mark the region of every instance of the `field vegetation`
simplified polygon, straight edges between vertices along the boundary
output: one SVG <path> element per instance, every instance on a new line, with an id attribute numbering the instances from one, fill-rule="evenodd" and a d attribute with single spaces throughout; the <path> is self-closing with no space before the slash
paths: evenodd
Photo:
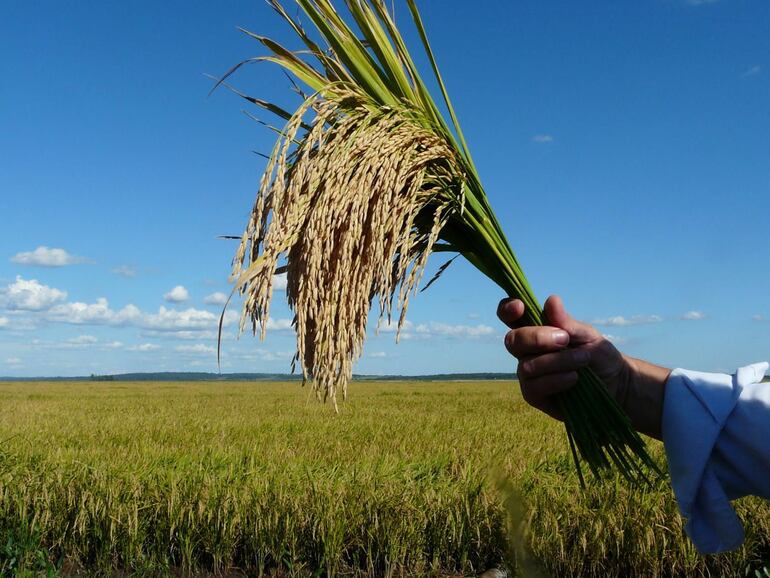
<path id="1" fill-rule="evenodd" d="M 737 506 L 746 523 L 746 546 L 732 554 L 701 558 L 686 540 L 670 489 L 664 480 L 651 488 L 632 487 L 618 478 L 580 490 L 562 427 L 527 407 L 511 382 L 359 382 L 337 416 L 296 383 L 28 382 L 0 384 L 0 575 L 203 575 L 210 573 L 233 576 L 472 576 L 499 565 L 527 576 L 752 576 L 770 561 L 770 505 L 758 499 L 740 500 Z M 662 463 L 662 449 L 655 443 L 651 452 Z"/>

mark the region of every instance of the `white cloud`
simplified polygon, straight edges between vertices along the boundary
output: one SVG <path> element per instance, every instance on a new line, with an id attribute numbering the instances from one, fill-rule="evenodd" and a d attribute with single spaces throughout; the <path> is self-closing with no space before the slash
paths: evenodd
<path id="1" fill-rule="evenodd" d="M 142 337 L 174 339 L 187 340 L 217 339 L 217 331 L 213 330 L 172 330 L 168 331 L 148 330 L 141 333 Z M 222 338 L 226 338 L 226 333 L 223 331 Z"/>
<path id="2" fill-rule="evenodd" d="M 394 319 L 388 322 L 387 319 L 382 319 L 377 329 L 377 333 L 395 333 L 398 329 L 398 325 L 397 320 Z M 402 327 L 402 333 L 410 330 L 414 327 L 414 323 L 406 319 Z"/>
<path id="3" fill-rule="evenodd" d="M 368 357 L 373 358 L 383 358 L 387 357 L 387 356 L 386 352 L 382 351 L 376 351 L 378 352 L 373 352 L 369 354 L 368 353 Z"/>
<path id="4" fill-rule="evenodd" d="M 208 305 L 212 305 L 223 306 L 226 304 L 228 297 L 225 293 L 221 292 L 214 292 L 204 298 L 204 303 Z"/>
<path id="5" fill-rule="evenodd" d="M 164 298 L 167 302 L 178 303 L 186 301 L 189 299 L 189 293 L 185 287 L 180 285 L 176 285 L 172 290 L 165 294 L 164 293 Z"/>
<path id="6" fill-rule="evenodd" d="M 17 357 L 10 357 L 5 359 L 5 364 L 9 365 L 10 366 L 17 366 L 22 364 L 23 363 L 21 359 Z"/>
<path id="7" fill-rule="evenodd" d="M 536 143 L 541 144 L 552 143 L 554 140 L 553 136 L 549 134 L 537 134 L 532 137 L 532 141 Z"/>
<path id="8" fill-rule="evenodd" d="M 295 356 L 295 351 L 273 351 L 259 348 L 246 352 L 236 352 L 224 351 L 221 356 L 225 359 L 245 361 L 249 362 L 254 361 L 269 362 L 280 361 L 285 362 L 290 360 Z M 228 365 L 227 360 L 222 365 Z"/>
<path id="9" fill-rule="evenodd" d="M 438 322 L 431 322 L 416 325 L 407 319 L 402 327 L 401 338 L 408 340 L 421 339 L 428 339 L 437 337 L 469 339 L 476 339 L 496 335 L 495 331 L 492 327 L 483 324 L 475 325 L 455 325 Z M 393 321 L 389 322 L 383 321 L 378 331 L 388 333 L 394 333 L 397 329 L 397 322 Z"/>
<path id="10" fill-rule="evenodd" d="M 615 316 L 607 318 L 596 319 L 591 322 L 595 325 L 606 326 L 628 326 L 650 324 L 661 322 L 663 318 L 657 315 L 650 315 L 646 316 L 642 315 L 637 315 L 631 317 Z"/>
<path id="11" fill-rule="evenodd" d="M 746 70 L 741 76 L 744 77 L 748 77 L 756 75 L 760 73 L 762 69 L 760 65 L 754 65 Z"/>
<path id="12" fill-rule="evenodd" d="M 139 345 L 130 346 L 126 349 L 129 351 L 136 352 L 145 352 L 154 351 L 160 349 L 160 345 L 150 343 L 139 344 Z"/>
<path id="13" fill-rule="evenodd" d="M 40 317 L 33 312 L 17 310 L 7 310 L 8 316 L 2 318 L 7 319 L 7 324 L 4 325 L 0 322 L 0 330 L 4 329 L 24 332 L 37 330 L 40 326 Z M 0 307 L 2 307 L 2 295 L 0 295 Z"/>
<path id="14" fill-rule="evenodd" d="M 765 321 L 766 319 L 763 315 L 757 314 L 752 316 L 752 319 L 756 321 Z"/>
<path id="15" fill-rule="evenodd" d="M 624 344 L 628 341 L 627 338 L 611 334 L 603 334 L 603 337 L 609 341 L 616 345 L 620 345 Z"/>
<path id="16" fill-rule="evenodd" d="M 135 324 L 141 328 L 162 331 L 213 330 L 217 329 L 220 315 L 208 311 L 190 308 L 184 310 L 168 309 L 161 306 L 157 314 L 146 314 Z M 229 311 L 225 313 L 224 325 L 229 325 L 237 319 L 237 314 Z"/>
<path id="17" fill-rule="evenodd" d="M 119 341 L 103 342 L 98 340 L 96 337 L 88 335 L 82 335 L 62 341 L 46 341 L 38 339 L 33 339 L 28 342 L 31 347 L 41 350 L 74 350 L 95 349 L 106 350 L 123 348 L 124 344 Z"/>
<path id="18" fill-rule="evenodd" d="M 4 317 L 0 316 L 0 329 L 5 328 L 9 325 L 9 319 L 6 317 Z"/>
<path id="19" fill-rule="evenodd" d="M 273 278 L 273 289 L 277 291 L 285 291 L 287 287 L 287 277 L 286 272 L 282 274 L 274 275 Z"/>
<path id="20" fill-rule="evenodd" d="M 280 318 L 276 319 L 272 317 L 268 319 L 267 328 L 269 330 L 276 330 L 274 331 L 287 330 L 292 329 L 292 320 L 287 318 Z"/>
<path id="21" fill-rule="evenodd" d="M 130 304 L 118 311 L 112 310 L 106 298 L 99 298 L 95 303 L 91 304 L 79 302 L 69 302 L 52 307 L 47 313 L 45 317 L 50 321 L 80 325 L 88 324 L 93 325 L 125 325 L 137 322 L 143 315 L 137 307 Z"/>
<path id="22" fill-rule="evenodd" d="M 157 313 L 144 312 L 131 303 L 119 310 L 112 309 L 106 298 L 98 298 L 95 303 L 69 302 L 53 306 L 43 316 L 47 321 L 79 325 L 131 326 L 147 330 L 150 334 L 162 333 L 181 338 L 200 338 L 204 331 L 206 336 L 215 335 L 219 322 L 220 315 L 205 310 L 190 308 L 180 310 L 161 306 Z M 238 314 L 229 310 L 225 315 L 223 324 L 226 328 L 238 320 Z M 283 329 L 290 320 L 271 320 L 270 328 Z"/>
<path id="23" fill-rule="evenodd" d="M 13 263 L 24 265 L 48 267 L 61 267 L 71 265 L 86 263 L 87 259 L 69 254 L 66 250 L 59 248 L 50 248 L 46 246 L 40 246 L 33 251 L 19 253 L 10 258 Z"/>
<path id="24" fill-rule="evenodd" d="M 137 271 L 134 267 L 126 265 L 122 265 L 111 269 L 111 272 L 117 275 L 128 278 L 132 278 L 136 276 Z"/>
<path id="25" fill-rule="evenodd" d="M 695 310 L 689 311 L 680 316 L 680 319 L 685 320 L 690 320 L 695 321 L 704 319 L 707 316 L 703 312 Z"/>
<path id="26" fill-rule="evenodd" d="M 467 316 L 468 319 L 472 319 L 473 320 L 478 319 L 482 316 L 478 313 L 468 313 Z"/>
<path id="27" fill-rule="evenodd" d="M 93 344 L 97 343 L 98 339 L 94 336 L 90 335 L 81 335 L 74 338 L 68 340 L 68 344 L 69 343 L 77 345 L 83 344 L 81 345 Z"/>
<path id="28" fill-rule="evenodd" d="M 202 355 L 211 355 L 216 354 L 216 348 L 213 346 L 202 344 L 195 344 L 193 345 L 180 345 L 174 348 L 177 352 L 189 354 Z"/>
<path id="29" fill-rule="evenodd" d="M 44 285 L 33 279 L 29 280 L 25 280 L 21 276 L 17 276 L 15 281 L 0 291 L 0 306 L 4 306 L 7 310 L 30 311 L 42 311 L 48 309 L 57 303 L 64 300 L 67 296 L 67 292 Z"/>
<path id="30" fill-rule="evenodd" d="M 435 335 L 445 336 L 459 338 L 467 338 L 474 339 L 485 336 L 493 335 L 496 331 L 491 327 L 483 324 L 471 326 L 467 325 L 451 325 L 443 323 L 431 322 L 428 328 L 429 332 Z"/>

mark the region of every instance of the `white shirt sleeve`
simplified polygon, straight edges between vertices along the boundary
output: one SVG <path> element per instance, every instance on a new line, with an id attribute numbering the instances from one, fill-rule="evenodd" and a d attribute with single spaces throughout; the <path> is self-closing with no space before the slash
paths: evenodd
<path id="1" fill-rule="evenodd" d="M 672 372 L 666 384 L 662 423 L 662 432 L 672 485 L 681 512 L 686 521 L 685 529 L 700 553 L 717 553 L 737 548 L 744 540 L 743 528 L 729 500 L 748 495 L 755 495 L 770 499 L 770 383 L 760 383 L 769 367 L 768 363 L 759 363 L 738 369 L 735 375 L 707 373 L 677 369 Z"/>

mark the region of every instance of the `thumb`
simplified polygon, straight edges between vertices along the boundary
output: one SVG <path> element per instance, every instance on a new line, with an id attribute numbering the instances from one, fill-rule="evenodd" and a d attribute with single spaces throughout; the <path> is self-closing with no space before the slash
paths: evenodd
<path id="1" fill-rule="evenodd" d="M 597 331 L 590 325 L 575 320 L 565 309 L 562 299 L 557 295 L 552 295 L 546 301 L 544 305 L 544 311 L 547 324 L 565 330 L 570 336 L 570 344 L 577 345 L 590 342 L 596 339 L 599 335 Z"/>

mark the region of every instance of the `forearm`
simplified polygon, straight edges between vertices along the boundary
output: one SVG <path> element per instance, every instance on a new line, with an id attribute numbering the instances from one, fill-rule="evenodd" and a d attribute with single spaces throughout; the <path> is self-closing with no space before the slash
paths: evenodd
<path id="1" fill-rule="evenodd" d="M 618 392 L 618 401 L 629 417 L 634 428 L 639 432 L 659 440 L 662 440 L 661 426 L 666 383 L 671 373 L 670 369 L 624 355 L 628 373 L 624 390 Z"/>

